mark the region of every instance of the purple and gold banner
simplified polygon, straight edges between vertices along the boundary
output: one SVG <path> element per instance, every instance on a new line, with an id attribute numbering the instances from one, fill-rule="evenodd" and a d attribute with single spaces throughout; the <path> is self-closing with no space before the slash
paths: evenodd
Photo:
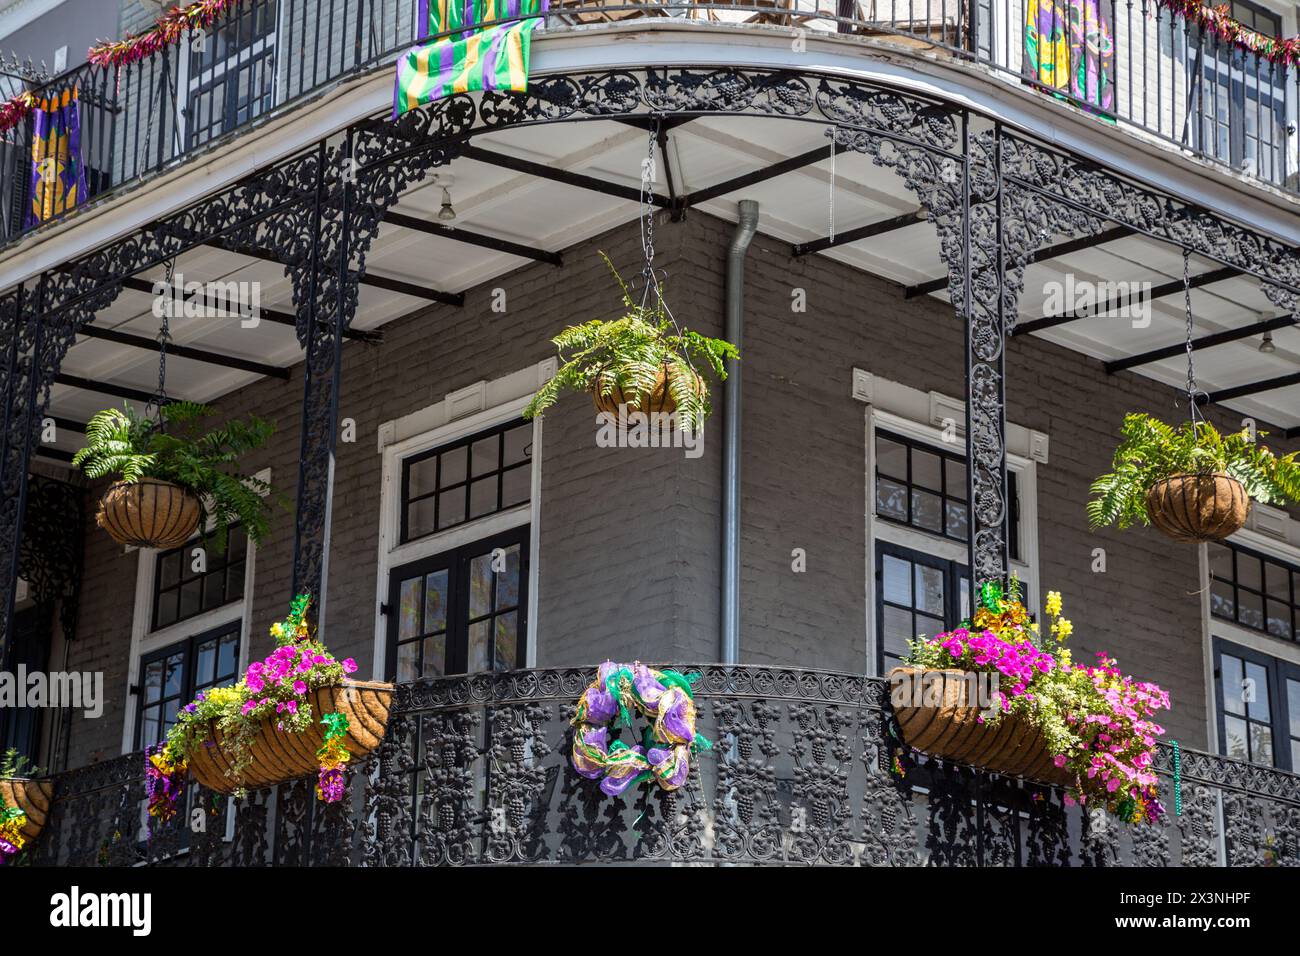
<path id="1" fill-rule="evenodd" d="M 29 228 L 58 217 L 86 199 L 86 182 L 80 155 L 80 124 L 78 90 L 68 88 L 61 95 L 37 101 L 31 113 L 33 131 L 30 188 L 31 201 L 25 225 Z"/>

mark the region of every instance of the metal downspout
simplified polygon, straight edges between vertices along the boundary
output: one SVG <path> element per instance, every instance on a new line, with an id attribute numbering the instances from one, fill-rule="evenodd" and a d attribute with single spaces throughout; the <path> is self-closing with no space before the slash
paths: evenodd
<path id="1" fill-rule="evenodd" d="M 725 397 L 723 451 L 723 534 L 721 636 L 721 663 L 739 664 L 740 648 L 740 530 L 742 364 L 728 360 L 728 377 L 725 383 Z M 728 251 L 726 282 L 726 313 L 724 338 L 743 351 L 743 319 L 744 263 L 746 254 L 757 227 L 759 207 L 755 200 L 742 200 L 739 204 L 739 220 Z"/>

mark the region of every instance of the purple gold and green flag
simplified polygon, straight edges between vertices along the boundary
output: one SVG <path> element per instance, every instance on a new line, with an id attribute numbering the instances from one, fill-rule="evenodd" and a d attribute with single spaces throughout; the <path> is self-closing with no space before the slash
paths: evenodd
<path id="1" fill-rule="evenodd" d="M 30 177 L 31 202 L 25 224 L 29 228 L 61 215 L 83 201 L 86 195 L 86 182 L 80 154 L 79 103 L 77 89 L 68 88 L 55 97 L 38 100 L 31 113 L 33 134 Z"/>
<path id="2" fill-rule="evenodd" d="M 394 117 L 431 101 L 454 94 L 480 90 L 525 90 L 528 81 L 531 34 L 542 19 L 531 15 L 546 12 L 549 0 L 421 0 L 420 21 L 428 24 L 429 36 L 451 34 L 444 38 L 406 52 L 399 58 L 394 103 Z"/>

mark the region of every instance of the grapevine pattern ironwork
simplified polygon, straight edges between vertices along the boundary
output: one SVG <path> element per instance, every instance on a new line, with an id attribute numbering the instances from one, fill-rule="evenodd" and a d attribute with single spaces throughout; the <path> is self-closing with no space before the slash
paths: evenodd
<path id="1" fill-rule="evenodd" d="M 785 865 L 1300 865 L 1300 776 L 1184 749 L 1185 813 L 1133 829 L 1065 805 L 1061 790 L 896 751 L 885 680 L 786 668 L 693 666 L 701 729 L 718 742 L 692 769 L 691 783 L 676 794 L 645 787 L 611 800 L 569 765 L 572 701 L 594 676 L 594 667 L 431 679 L 398 687 L 386 740 L 352 773 L 352 798 L 324 809 L 315 801 L 310 778 L 229 800 L 195 787 L 191 806 L 208 813 L 206 831 L 192 834 L 186 813 L 143 834 L 143 755 L 133 754 L 58 776 L 51 820 L 32 852 L 37 865 L 410 865 L 433 866 L 656 862 Z M 1163 789 L 1172 785 L 1172 753 L 1162 747 L 1155 767 Z M 227 804 L 233 805 L 233 836 L 226 838 Z M 895 755 L 902 757 L 903 777 L 892 770 Z"/>

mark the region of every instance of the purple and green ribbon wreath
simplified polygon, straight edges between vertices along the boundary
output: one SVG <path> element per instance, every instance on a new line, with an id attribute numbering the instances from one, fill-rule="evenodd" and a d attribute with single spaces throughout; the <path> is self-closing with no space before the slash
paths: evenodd
<path id="1" fill-rule="evenodd" d="M 573 766 L 581 776 L 600 781 L 601 791 L 610 796 L 618 796 L 631 787 L 653 780 L 667 792 L 680 788 L 689 776 L 691 754 L 712 748 L 711 742 L 696 732 L 696 711 L 690 679 L 677 671 L 653 669 L 638 662 L 620 665 L 608 660 L 599 667 L 597 677 L 580 696 L 572 723 L 575 729 L 572 756 Z M 644 731 L 641 743 L 630 745 L 610 735 L 613 726 L 630 730 L 636 713 L 653 721 Z"/>

